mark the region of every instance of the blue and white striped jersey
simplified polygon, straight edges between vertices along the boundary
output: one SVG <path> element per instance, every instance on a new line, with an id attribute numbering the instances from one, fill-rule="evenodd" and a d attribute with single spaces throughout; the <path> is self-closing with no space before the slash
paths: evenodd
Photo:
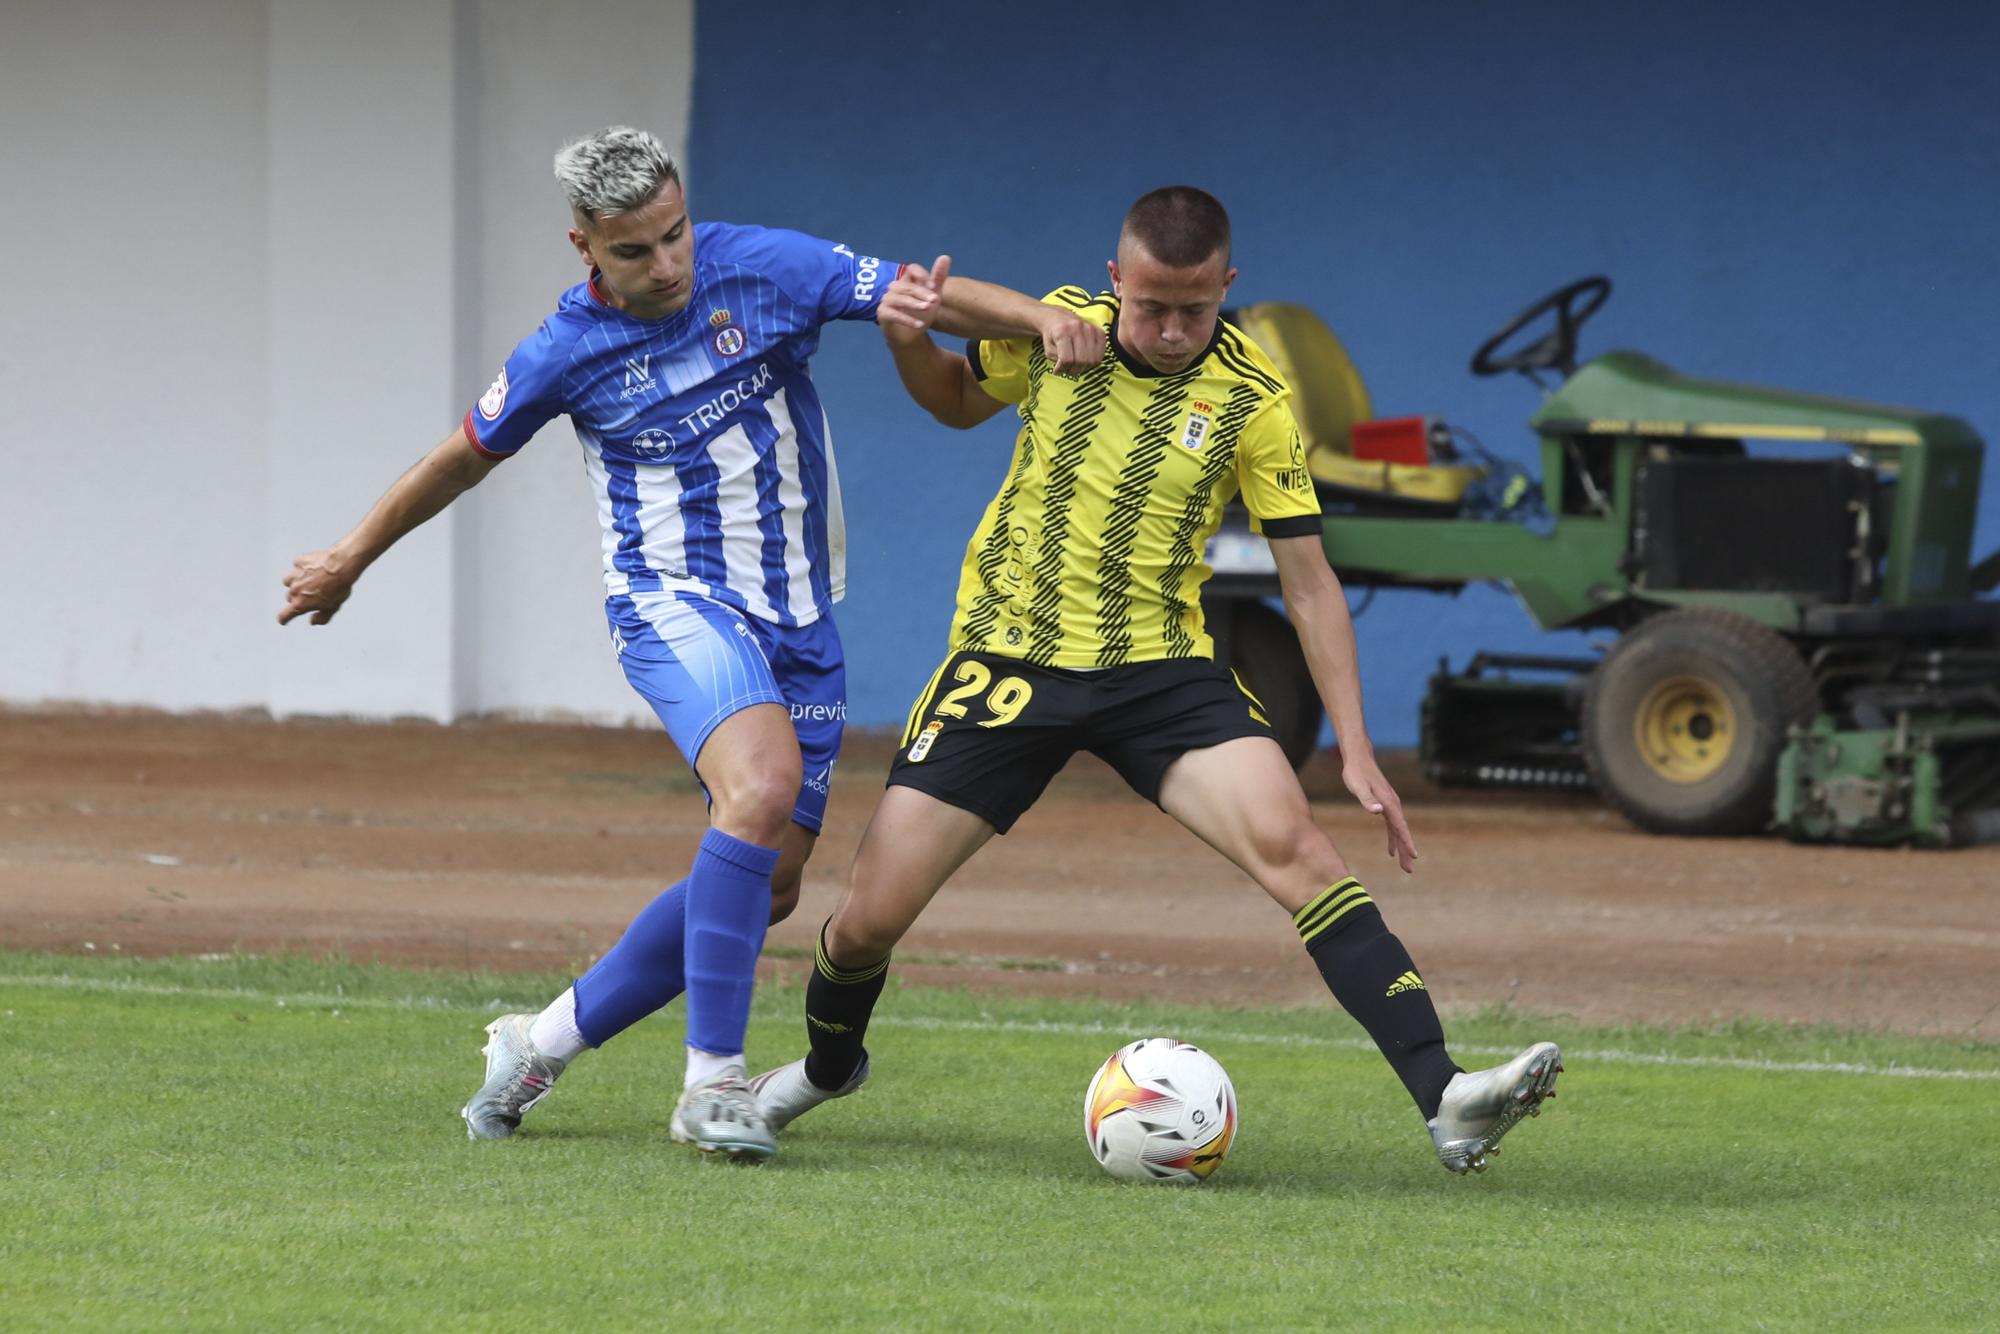
<path id="1" fill-rule="evenodd" d="M 557 311 L 515 349 L 499 376 L 464 419 L 466 435 L 485 456 L 510 456 L 556 414 L 572 419 L 599 507 L 607 591 L 612 595 L 668 589 L 701 593 L 770 622 L 793 627 L 817 621 L 844 593 L 845 540 L 841 501 L 827 420 L 807 367 L 824 323 L 836 319 L 872 319 L 897 267 L 798 232 L 703 222 L 695 226 L 694 281 L 688 305 L 665 319 L 640 319 L 612 307 L 589 281 L 565 292 Z"/>

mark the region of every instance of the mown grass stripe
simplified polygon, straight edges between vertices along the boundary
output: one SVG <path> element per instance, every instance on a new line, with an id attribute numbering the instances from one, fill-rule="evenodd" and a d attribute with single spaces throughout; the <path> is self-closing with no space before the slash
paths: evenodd
<path id="1" fill-rule="evenodd" d="M 0 975 L 0 987 L 216 1000 L 261 1001 L 282 1007 L 427 1011 L 486 1014 L 492 1011 L 533 1009 L 542 1002 L 497 996 L 477 1003 L 432 996 L 356 996 L 314 992 L 281 992 L 244 988 L 183 986 L 52 974 L 48 975 Z M 2000 1080 L 2000 1071 L 1885 1065 L 1832 1061 L 1773 1061 L 1747 1057 L 1689 1056 L 1611 1048 L 1586 1048 L 1564 1044 L 1565 1061 L 1602 1064 L 1740 1070 L 1774 1074 L 1822 1074 L 1846 1076 L 1987 1081 Z M 870 1027 L 928 1031 L 1128 1037 L 1129 1020 L 1118 1023 L 961 1019 L 892 1014 L 875 1016 Z M 1177 1022 L 1175 1035 L 1204 1042 L 1373 1052 L 1370 1041 L 1327 1036 L 1234 1032 Z M 1454 1043 L 1451 1050 L 1462 1055 L 1513 1056 L 1518 1047 Z"/>

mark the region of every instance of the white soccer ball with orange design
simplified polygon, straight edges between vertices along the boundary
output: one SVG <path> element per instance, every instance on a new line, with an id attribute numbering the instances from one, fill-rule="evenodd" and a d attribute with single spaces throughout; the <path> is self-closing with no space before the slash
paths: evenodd
<path id="1" fill-rule="evenodd" d="M 1085 1098 L 1084 1129 L 1093 1157 L 1113 1176 L 1132 1180 L 1195 1184 L 1211 1176 L 1228 1152 L 1238 1129 L 1238 1110 L 1232 1082 L 1216 1060 L 1196 1046 L 1170 1038 L 1146 1038 L 1125 1045 L 1104 1062 L 1091 1082 Z"/>

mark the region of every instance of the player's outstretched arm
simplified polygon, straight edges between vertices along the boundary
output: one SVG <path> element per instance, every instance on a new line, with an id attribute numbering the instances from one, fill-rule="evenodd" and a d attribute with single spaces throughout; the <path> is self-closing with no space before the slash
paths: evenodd
<path id="1" fill-rule="evenodd" d="M 1356 639 L 1343 588 L 1327 561 L 1318 535 L 1269 538 L 1279 577 L 1285 606 L 1300 642 L 1316 687 L 1334 725 L 1340 745 L 1345 785 L 1367 810 L 1385 818 L 1388 851 L 1405 873 L 1412 872 L 1417 851 L 1398 796 L 1377 765 L 1363 716 Z"/>
<path id="2" fill-rule="evenodd" d="M 928 271 L 917 265 L 907 266 L 884 293 L 879 321 L 904 387 L 914 400 L 941 423 L 958 429 L 968 429 L 989 419 L 1006 405 L 982 391 L 965 356 L 937 347 L 927 332 L 928 316 L 935 313 L 937 287 L 948 273 L 949 257 L 940 257 L 939 265 Z"/>
<path id="3" fill-rule="evenodd" d="M 329 548 L 297 556 L 284 580 L 286 603 L 277 616 L 280 625 L 310 613 L 312 625 L 326 625 L 348 597 L 362 572 L 400 538 L 443 510 L 451 501 L 485 477 L 499 461 L 480 454 L 469 442 L 462 425 L 402 475 L 348 534 Z"/>
<path id="4" fill-rule="evenodd" d="M 1052 368 L 1060 375 L 1074 375 L 1099 363 L 1108 353 L 1108 342 L 1104 329 L 1062 307 L 1046 303 L 1000 285 L 950 274 L 951 257 L 941 254 L 930 268 L 907 264 L 886 293 L 877 315 L 885 330 L 895 324 L 916 329 L 935 328 L 947 334 L 978 339 L 1039 338 Z"/>
<path id="5" fill-rule="evenodd" d="M 980 387 L 966 356 L 937 347 L 926 332 L 897 329 L 884 325 L 884 332 L 905 390 L 939 423 L 958 429 L 969 429 L 989 419 L 1007 405 L 991 397 Z"/>
<path id="6" fill-rule="evenodd" d="M 954 275 L 942 285 L 942 304 L 935 325 L 941 332 L 971 338 L 1040 337 L 1052 369 L 1059 375 L 1071 376 L 1095 366 L 1108 355 L 1109 345 L 1105 329 L 1069 311 L 999 285 Z"/>

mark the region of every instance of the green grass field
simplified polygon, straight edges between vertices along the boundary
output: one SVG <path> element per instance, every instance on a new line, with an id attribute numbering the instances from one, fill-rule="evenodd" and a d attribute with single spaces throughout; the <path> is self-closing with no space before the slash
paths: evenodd
<path id="1" fill-rule="evenodd" d="M 501 1008 L 531 1008 L 563 979 L 495 978 L 248 958 L 167 961 L 0 955 L 0 1151 L 10 1204 L 0 1221 L 0 1290 L 9 1329 L 638 1329 L 724 1321 L 737 1328 L 1699 1328 L 1992 1326 L 2000 1309 L 2000 1047 L 1743 1026 L 1703 1032 L 1602 1031 L 1499 1013 L 1451 1025 L 1461 1062 L 1482 1065 L 1540 1035 L 1564 1042 L 1568 1071 L 1547 1114 L 1517 1130 L 1486 1177 L 1443 1173 L 1399 1085 L 1338 1011 L 1206 1011 L 991 999 L 938 990 L 891 990 L 873 1038 L 878 1074 L 866 1093 L 802 1120 L 763 1169 L 705 1162 L 665 1139 L 665 1118 L 679 1081 L 678 1006 L 576 1064 L 512 1142 L 469 1144 L 455 1112 L 480 1078 L 481 1025 Z M 1240 1093 L 1244 1131 L 1217 1178 L 1193 1191 L 1113 1182 L 1091 1162 L 1079 1130 L 1082 1092 L 1097 1063 L 1125 1039 L 1161 1031 L 1199 1042 L 1226 1064 Z M 752 1063 L 774 1063 L 803 1049 L 797 989 L 764 988 L 750 1034 Z"/>

